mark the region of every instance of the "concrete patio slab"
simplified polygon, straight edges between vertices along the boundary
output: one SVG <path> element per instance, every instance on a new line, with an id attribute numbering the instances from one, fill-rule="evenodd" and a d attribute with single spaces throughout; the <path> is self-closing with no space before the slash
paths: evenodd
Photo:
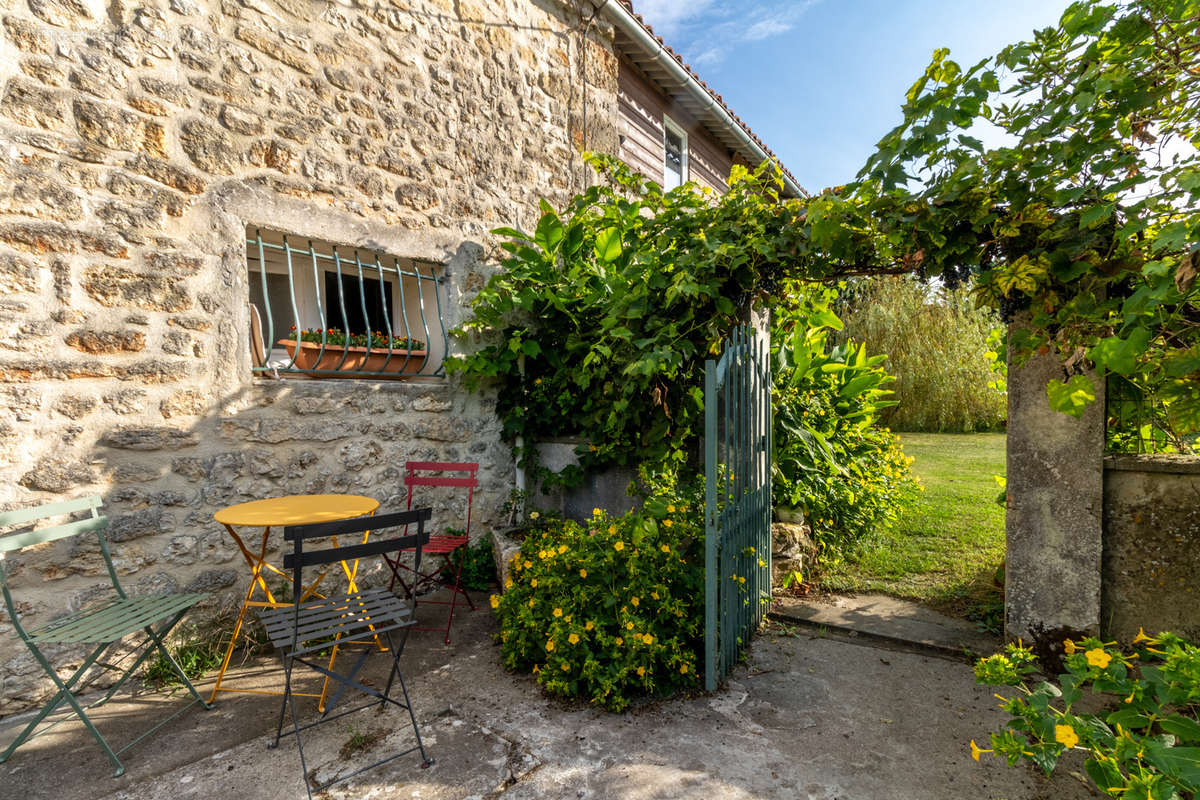
<path id="1" fill-rule="evenodd" d="M 408 685 L 434 765 L 422 770 L 414 753 L 318 794 L 324 799 L 385 798 L 465 800 L 479 798 L 807 798 L 811 800 L 943 800 L 951 798 L 1005 798 L 1009 800 L 1070 800 L 1094 796 L 1066 772 L 1081 766 L 1068 763 L 1050 781 L 1023 767 L 1009 769 L 995 759 L 978 764 L 969 759 L 968 740 L 982 740 L 1004 720 L 988 688 L 975 686 L 968 665 L 926 655 L 885 650 L 775 626 L 756 639 L 749 656 L 719 692 L 646 704 L 619 716 L 546 697 L 529 677 L 504 673 L 492 638 L 496 621 L 486 607 L 456 622 L 453 645 L 445 646 L 436 633 L 414 633 L 404 656 Z M 299 800 L 305 797 L 298 754 L 290 738 L 268 750 L 280 704 L 273 696 L 223 694 L 213 711 L 193 710 L 167 725 L 157 739 L 133 748 L 125 759 L 130 773 L 117 780 L 80 725 L 70 722 L 0 766 L 0 796 L 7 800 L 179 800 L 234 797 L 249 800 Z M 403 710 L 367 710 L 317 729 L 306 749 L 311 771 L 321 780 L 407 746 L 412 736 Z M 153 706 L 174 701 L 155 696 L 114 700 L 100 726 L 116 738 Z M 344 760 L 339 754 L 355 732 L 369 736 L 379 730 L 386 733 L 362 752 Z M 272 675 L 243 666 L 240 679 L 269 687 Z M 371 679 L 385 679 L 384 658 L 379 658 Z M 0 728 L 0 744 L 16 733 L 10 725 Z"/>

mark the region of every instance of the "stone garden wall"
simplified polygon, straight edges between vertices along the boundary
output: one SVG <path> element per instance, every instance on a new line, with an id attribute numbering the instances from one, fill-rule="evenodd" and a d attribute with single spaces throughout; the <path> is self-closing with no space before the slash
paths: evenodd
<path id="1" fill-rule="evenodd" d="M 585 25 L 570 5 L 552 0 L 344 0 L 0 0 L 0 436 L 1 502 L 6 509 L 92 493 L 104 495 L 117 567 L 133 590 L 189 589 L 229 596 L 244 584 L 244 565 L 211 514 L 229 503 L 293 492 L 369 493 L 393 508 L 402 496 L 401 466 L 407 458 L 481 461 L 482 471 L 474 531 L 482 534 L 512 486 L 512 465 L 488 397 L 469 396 L 453 381 L 396 382 L 267 380 L 250 377 L 245 230 L 249 224 L 446 265 L 447 326 L 462 320 L 466 302 L 495 267 L 488 230 L 502 224 L 532 225 L 538 196 L 562 200 L 588 180 L 575 153 L 579 147 L 615 152 L 616 62 L 604 24 Z M 65 543 L 7 560 L 27 623 L 37 624 L 92 597 L 104 579 L 95 546 Z M 47 688 L 5 621 L 0 621 L 0 715 L 32 705 Z M 441 522 L 453 523 L 459 510 L 440 497 Z"/>
<path id="2" fill-rule="evenodd" d="M 1179 456 L 1120 455 L 1105 459 L 1104 486 L 1104 547 L 1102 597 L 1102 628 L 1106 636 L 1126 641 L 1132 639 L 1143 625 L 1148 634 L 1169 630 L 1196 641 L 1200 639 L 1200 458 Z"/>

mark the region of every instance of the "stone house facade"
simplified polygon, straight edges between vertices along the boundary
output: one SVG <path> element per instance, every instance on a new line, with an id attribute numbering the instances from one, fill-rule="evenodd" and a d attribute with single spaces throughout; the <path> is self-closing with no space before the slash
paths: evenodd
<path id="1" fill-rule="evenodd" d="M 469 345 L 442 334 L 464 319 L 470 299 L 495 267 L 491 227 L 532 224 L 540 197 L 561 203 L 590 180 L 576 152 L 582 148 L 629 155 L 637 138 L 639 167 L 655 169 L 647 130 L 664 129 L 660 160 L 674 147 L 682 174 L 719 187 L 734 158 L 754 163 L 771 154 L 718 102 L 703 114 L 696 85 L 655 87 L 653 72 L 636 64 L 654 54 L 626 3 L 547 0 L 0 0 L 0 436 L 1 502 L 6 509 L 98 492 L 104 497 L 114 558 L 123 580 L 133 591 L 204 590 L 228 597 L 246 578 L 241 557 L 211 515 L 225 505 L 281 494 L 339 492 L 369 494 L 390 508 L 403 501 L 402 466 L 407 459 L 479 461 L 481 468 L 473 531 L 487 530 L 513 486 L 513 463 L 488 396 L 468 394 L 437 368 L 446 353 Z M 408 380 L 316 380 L 274 369 L 274 324 L 329 325 L 332 291 L 317 273 L 317 256 L 283 274 L 255 259 L 253 242 L 282 243 L 287 236 L 296 248 L 393 258 L 398 271 L 434 277 L 437 320 L 425 319 L 428 361 Z M 68 541 L 5 562 L 29 625 L 89 602 L 106 578 L 92 543 Z M 33 704 L 48 684 L 0 619 L 0 715 Z M 308 270 L 311 297 L 265 321 L 259 305 L 290 278 L 298 286 Z M 456 524 L 462 509 L 451 497 L 433 497 L 442 524 Z M 416 301 L 388 298 L 397 335 Z M 665 138 L 668 124 L 687 134 L 681 142 Z"/>

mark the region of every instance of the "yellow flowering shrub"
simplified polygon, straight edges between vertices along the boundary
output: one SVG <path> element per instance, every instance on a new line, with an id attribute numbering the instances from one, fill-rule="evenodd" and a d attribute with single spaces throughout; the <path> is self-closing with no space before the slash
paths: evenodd
<path id="1" fill-rule="evenodd" d="M 1012 765 L 1028 759 L 1050 774 L 1064 754 L 1078 750 L 1085 758 L 1084 769 L 1095 785 L 1108 796 L 1125 800 L 1185 800 L 1200 790 L 1200 649 L 1175 635 L 1164 632 L 1153 638 L 1140 631 L 1130 652 L 1091 637 L 1064 642 L 1066 672 L 1053 681 L 1043 681 L 1031 686 L 1029 678 L 1038 670 L 1033 652 L 1019 644 L 1009 644 L 1005 651 L 978 661 L 974 670 L 979 683 L 1017 687 L 1017 693 L 1008 699 L 997 695 L 1011 718 L 1004 730 L 990 735 L 990 749 L 970 742 L 972 759 L 993 752 Z M 1107 701 L 1101 713 L 1087 713 L 1076 709 L 1087 687 Z"/>
<path id="2" fill-rule="evenodd" d="M 582 699 L 615 712 L 625 708 L 634 696 L 665 696 L 696 687 L 702 657 L 704 585 L 703 501 L 698 492 L 684 498 L 668 486 L 649 496 L 642 510 L 614 518 L 601 510 L 584 524 L 557 519 L 531 528 L 511 564 L 512 586 L 496 600 L 503 662 L 510 669 L 530 673 L 551 694 Z"/>

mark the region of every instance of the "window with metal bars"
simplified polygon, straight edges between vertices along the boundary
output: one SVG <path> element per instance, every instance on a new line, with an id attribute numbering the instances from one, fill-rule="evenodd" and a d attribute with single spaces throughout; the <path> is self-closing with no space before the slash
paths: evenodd
<path id="1" fill-rule="evenodd" d="M 399 379 L 441 376 L 449 342 L 443 314 L 441 265 L 257 228 L 251 228 L 246 236 L 252 367 L 256 374 L 338 378 Z"/>

